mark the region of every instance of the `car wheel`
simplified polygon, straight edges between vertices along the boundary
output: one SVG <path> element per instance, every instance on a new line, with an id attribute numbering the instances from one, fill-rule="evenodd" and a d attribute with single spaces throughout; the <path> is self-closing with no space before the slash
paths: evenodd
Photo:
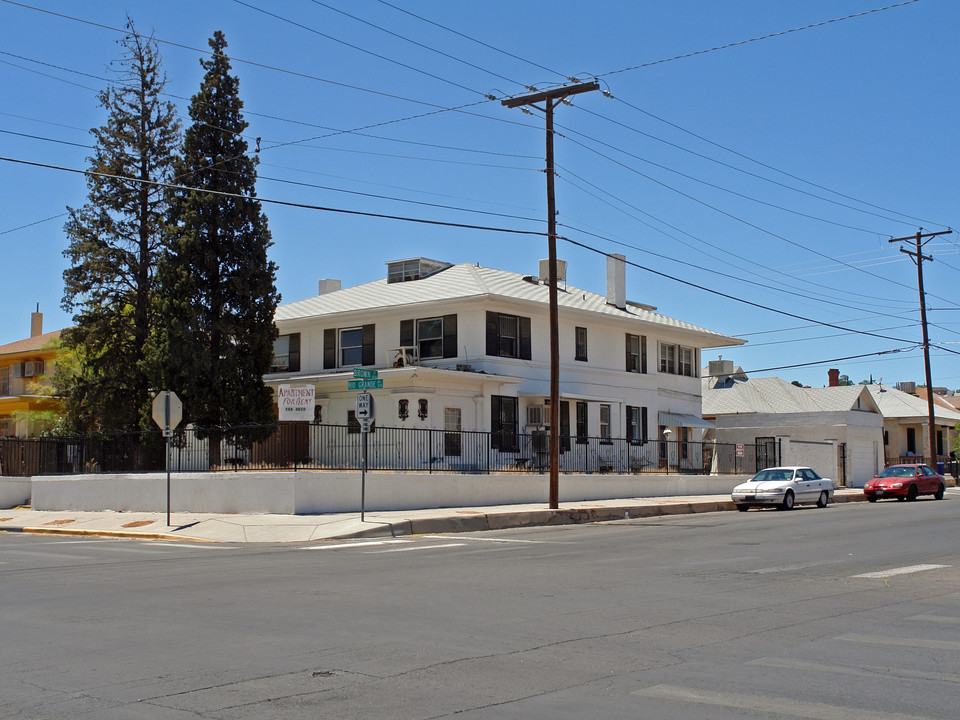
<path id="1" fill-rule="evenodd" d="M 916 485 L 912 484 L 908 489 L 907 498 L 908 501 L 915 501 L 919 493 Z"/>
<path id="2" fill-rule="evenodd" d="M 739 512 L 744 512 L 748 511 L 750 506 L 745 504 L 737 504 L 737 508 Z"/>
<path id="3" fill-rule="evenodd" d="M 788 491 L 785 495 L 781 505 L 781 509 L 786 510 L 792 510 L 794 506 L 795 500 L 794 495 L 792 491 Z"/>
<path id="4" fill-rule="evenodd" d="M 877 498 L 875 497 L 867 497 L 867 501 L 871 503 L 875 503 L 877 502 Z"/>
<path id="5" fill-rule="evenodd" d="M 937 490 L 934 494 L 934 500 L 942 500 L 944 496 L 945 488 L 944 484 L 940 484 Z"/>
<path id="6" fill-rule="evenodd" d="M 826 507 L 829 499 L 827 491 L 822 491 L 818 499 L 817 503 L 817 507 L 822 508 Z"/>

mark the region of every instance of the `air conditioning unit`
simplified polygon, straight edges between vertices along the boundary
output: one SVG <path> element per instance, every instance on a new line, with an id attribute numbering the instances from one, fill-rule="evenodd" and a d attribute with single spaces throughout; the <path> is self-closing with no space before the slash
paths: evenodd
<path id="1" fill-rule="evenodd" d="M 387 362 L 389 367 L 396 368 L 401 368 L 416 364 L 418 359 L 418 352 L 416 346 L 402 346 L 388 350 Z"/>
<path id="2" fill-rule="evenodd" d="M 542 427 L 549 426 L 549 413 L 546 407 L 542 405 L 532 405 L 527 407 L 527 425 Z"/>

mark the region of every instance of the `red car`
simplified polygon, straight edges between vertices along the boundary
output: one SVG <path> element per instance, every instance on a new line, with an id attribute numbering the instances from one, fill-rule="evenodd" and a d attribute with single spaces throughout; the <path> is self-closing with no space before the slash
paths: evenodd
<path id="1" fill-rule="evenodd" d="M 905 500 L 913 501 L 920 495 L 933 495 L 935 500 L 943 499 L 945 487 L 944 478 L 927 465 L 919 464 L 902 464 L 890 466 L 881 471 L 871 480 L 867 482 L 863 490 L 867 500 L 873 502 L 886 497 L 894 497 L 901 501 Z"/>

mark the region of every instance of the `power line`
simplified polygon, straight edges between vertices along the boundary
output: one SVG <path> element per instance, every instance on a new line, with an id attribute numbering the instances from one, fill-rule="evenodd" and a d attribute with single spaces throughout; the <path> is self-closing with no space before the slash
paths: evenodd
<path id="1" fill-rule="evenodd" d="M 621 73 L 706 54 L 735 47 L 741 46 L 760 41 L 820 27 L 912 4 L 919 0 L 906 0 L 894 4 L 807 25 L 751 38 L 706 49 L 687 53 L 655 61 L 645 63 L 597 75 L 598 78 L 605 77 Z"/>
<path id="2" fill-rule="evenodd" d="M 401 221 L 422 224 L 514 234 L 544 237 L 548 233 L 537 231 L 533 231 L 441 221 L 323 206 L 212 190 L 112 174 L 66 167 L 14 158 L 0 156 L 0 161 L 15 163 L 29 166 L 145 184 L 158 188 L 204 193 L 224 197 L 232 197 L 250 201 L 327 212 Z"/>
<path id="3" fill-rule="evenodd" d="M 746 374 L 775 371 L 776 370 L 789 369 L 840 362 L 848 360 L 906 352 L 916 348 L 900 348 L 887 350 L 829 359 L 809 362 L 750 370 L 751 371 L 742 371 Z M 707 375 L 702 377 L 716 377 Z"/>

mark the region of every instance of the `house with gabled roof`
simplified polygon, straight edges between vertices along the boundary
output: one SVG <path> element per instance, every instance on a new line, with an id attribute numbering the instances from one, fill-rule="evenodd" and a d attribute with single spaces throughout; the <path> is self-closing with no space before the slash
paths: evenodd
<path id="1" fill-rule="evenodd" d="M 867 387 L 861 385 L 814 388 L 800 387 L 776 377 L 749 378 L 730 361 L 721 359 L 709 363 L 702 377 L 703 416 L 716 426 L 712 435 L 718 442 L 754 445 L 759 465 L 806 465 L 841 484 L 860 487 L 884 466 L 883 439 L 884 415 Z"/>
<path id="2" fill-rule="evenodd" d="M 279 306 L 274 319 L 278 330 L 273 367 L 264 380 L 277 391 L 282 385 L 311 385 L 316 393 L 315 423 L 355 426 L 356 391 L 347 388 L 356 368 L 375 370 L 383 387 L 372 390 L 378 427 L 416 427 L 456 433 L 474 431 L 490 433 L 490 451 L 528 456 L 517 437 L 548 430 L 549 374 L 548 290 L 545 260 L 539 273 L 529 275 L 467 263 L 452 264 L 421 257 L 388 262 L 385 278 L 343 289 L 337 281 L 321 281 L 318 296 Z M 702 349 L 741 344 L 745 341 L 658 313 L 656 307 L 626 300 L 625 265 L 622 256 L 608 258 L 606 295 L 566 285 L 563 261 L 559 291 L 560 381 L 559 432 L 566 446 L 590 438 L 626 438 L 640 445 L 662 438 L 665 429 L 675 442 L 698 442 L 709 424 L 701 418 L 699 368 Z M 452 445 L 441 452 L 457 451 Z"/>
<path id="3" fill-rule="evenodd" d="M 52 376 L 57 351 L 49 347 L 59 337 L 61 330 L 43 333 L 43 315 L 38 311 L 31 314 L 31 332 L 30 337 L 0 346 L 0 437 L 29 437 L 37 435 L 45 428 L 44 423 L 31 419 L 30 413 L 59 410 L 59 400 L 46 393 L 38 392 L 38 386 L 45 383 L 45 378 Z"/>
<path id="4" fill-rule="evenodd" d="M 936 459 L 929 459 L 930 437 L 929 409 L 926 397 L 921 398 L 890 386 L 877 383 L 866 386 L 880 408 L 884 418 L 884 450 L 887 464 L 918 462 L 926 462 L 935 468 L 937 462 L 948 463 L 953 439 L 957 436 L 956 426 L 960 419 L 960 411 L 954 409 L 934 396 L 934 412 Z"/>

